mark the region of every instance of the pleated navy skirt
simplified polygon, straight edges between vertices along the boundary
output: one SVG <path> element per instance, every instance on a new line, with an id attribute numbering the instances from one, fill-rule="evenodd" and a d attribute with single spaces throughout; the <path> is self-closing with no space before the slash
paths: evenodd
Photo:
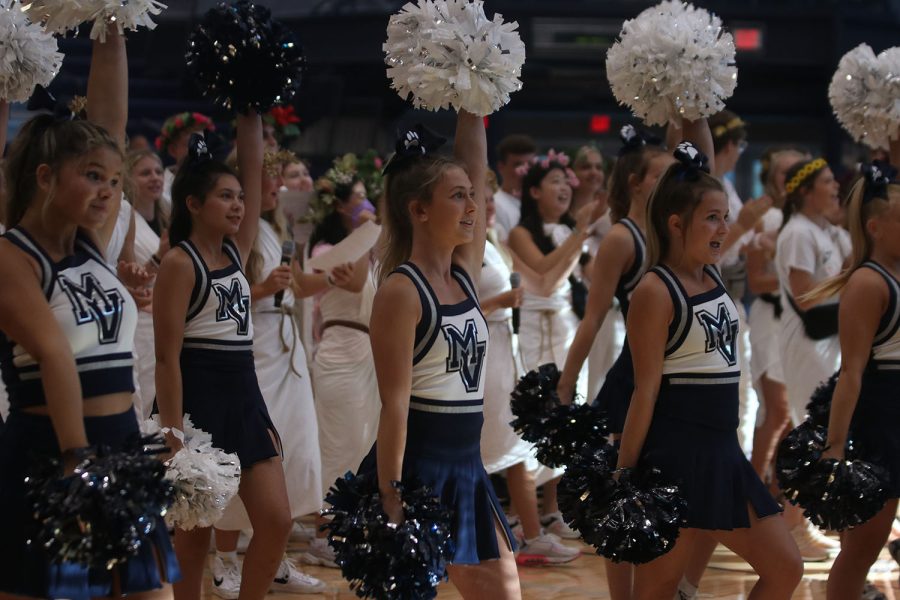
<path id="1" fill-rule="evenodd" d="M 890 498 L 900 498 L 900 373 L 900 370 L 878 370 L 876 365 L 870 365 L 863 377 L 859 399 L 850 426 L 851 435 L 859 458 L 881 466 L 888 472 L 889 478 L 887 489 Z"/>
<path id="2" fill-rule="evenodd" d="M 749 504 L 759 519 L 782 511 L 763 484 L 742 452 L 737 438 L 739 389 L 737 383 L 719 384 L 672 384 L 664 377 L 642 453 L 642 462 L 658 467 L 669 480 L 678 485 L 688 506 L 687 527 L 714 530 L 728 530 L 750 527 Z"/>
<path id="3" fill-rule="evenodd" d="M 610 432 L 614 434 L 619 434 L 623 431 L 628 409 L 634 389 L 633 363 L 627 338 L 626 338 L 621 352 L 606 375 L 604 382 L 594 401 L 594 406 L 600 409 L 608 420 L 607 422 Z"/>
<path id="4" fill-rule="evenodd" d="M 24 480 L 33 462 L 60 456 L 56 437 L 49 417 L 13 411 L 0 435 L 0 520 L 0 591 L 24 596 L 80 600 L 117 594 L 138 593 L 160 588 L 163 582 L 174 582 L 180 578 L 180 573 L 164 520 L 160 516 L 148 542 L 142 545 L 136 556 L 110 570 L 92 569 L 73 563 L 51 563 L 38 545 L 30 545 L 25 542 L 34 535 L 39 526 L 26 502 Z M 89 444 L 105 444 L 113 448 L 122 447 L 129 438 L 140 434 L 133 409 L 116 415 L 83 418 Z"/>
<path id="5" fill-rule="evenodd" d="M 482 463 L 480 451 L 480 438 L 484 416 L 480 413 L 446 414 L 410 409 L 407 424 L 407 439 L 404 456 L 403 477 L 414 476 L 430 488 L 434 494 L 451 513 L 451 536 L 456 550 L 450 562 L 457 565 L 476 564 L 501 557 L 499 544 L 505 544 L 511 551 L 515 551 L 515 542 L 501 506 Z M 374 446 L 359 468 L 360 473 L 377 473 L 376 453 L 378 448 Z M 500 523 L 505 539 L 498 540 L 494 523 Z"/>
<path id="6" fill-rule="evenodd" d="M 270 417 L 258 384 L 252 351 L 225 351 L 190 348 L 183 348 L 180 359 L 183 394 L 183 413 L 189 413 L 193 425 L 211 434 L 213 445 L 227 452 L 237 454 L 242 468 L 247 468 L 258 462 L 280 455 L 278 433 Z"/>

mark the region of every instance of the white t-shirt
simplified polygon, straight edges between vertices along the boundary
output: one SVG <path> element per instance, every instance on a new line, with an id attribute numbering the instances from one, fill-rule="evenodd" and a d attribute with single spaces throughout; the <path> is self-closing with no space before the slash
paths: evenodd
<path id="1" fill-rule="evenodd" d="M 749 243 L 755 233 L 751 230 L 744 233 L 725 253 L 719 261 L 719 266 L 721 270 L 739 263 L 742 248 Z M 738 216 L 743 206 L 743 203 L 730 180 L 722 178 L 722 182 L 725 189 L 728 200 L 729 208 L 728 223 L 731 227 L 737 222 Z"/>
<path id="2" fill-rule="evenodd" d="M 506 242 L 510 232 L 519 223 L 521 211 L 521 200 L 501 189 L 494 194 L 495 211 L 496 213 L 494 228 L 497 234 L 499 241 Z"/>

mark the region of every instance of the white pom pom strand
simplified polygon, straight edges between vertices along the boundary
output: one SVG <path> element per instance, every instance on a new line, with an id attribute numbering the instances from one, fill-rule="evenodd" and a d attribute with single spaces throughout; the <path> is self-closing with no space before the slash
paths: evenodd
<path id="1" fill-rule="evenodd" d="M 77 29 L 83 22 L 93 22 L 90 38 L 105 41 L 108 24 L 115 24 L 120 34 L 127 30 L 135 30 L 142 26 L 153 30 L 156 25 L 150 17 L 161 13 L 168 6 L 157 0 L 35 0 L 26 8 L 33 20 L 42 22 L 48 32 L 63 34 Z"/>
<path id="2" fill-rule="evenodd" d="M 868 44 L 861 44 L 845 54 L 841 59 L 829 86 L 829 99 L 836 118 L 854 139 L 873 148 L 887 149 L 891 140 L 896 140 L 900 134 L 900 48 L 891 48 L 876 56 Z"/>
<path id="3" fill-rule="evenodd" d="M 525 47 L 518 34 L 516 22 L 504 23 L 500 14 L 490 20 L 485 16 L 482 0 L 419 0 L 418 4 L 408 3 L 390 19 L 387 31 L 387 40 L 383 47 L 386 54 L 387 74 L 399 95 L 405 99 L 411 96 L 415 107 L 436 110 L 449 107 L 482 116 L 490 114 L 509 102 L 510 94 L 522 88 L 521 69 L 525 59 Z"/>
<path id="4" fill-rule="evenodd" d="M 12 102 L 23 102 L 30 97 L 36 85 L 47 86 L 58 73 L 64 56 L 58 50 L 57 40 L 39 25 L 32 23 L 14 0 L 3 0 L 0 4 L 0 98 Z"/>
<path id="5" fill-rule="evenodd" d="M 619 103 L 627 106 L 648 125 L 664 125 L 671 121 L 695 120 L 712 115 L 724 108 L 724 101 L 732 95 L 737 84 L 737 70 L 735 66 L 735 49 L 732 35 L 724 30 L 720 19 L 707 11 L 677 0 L 666 0 L 624 23 L 619 39 L 608 51 L 606 63 L 607 76 L 614 94 Z"/>

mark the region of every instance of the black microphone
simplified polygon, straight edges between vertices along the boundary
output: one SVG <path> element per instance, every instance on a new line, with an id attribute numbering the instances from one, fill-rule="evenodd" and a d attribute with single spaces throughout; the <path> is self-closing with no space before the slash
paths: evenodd
<path id="1" fill-rule="evenodd" d="M 290 265 L 292 261 L 295 252 L 296 246 L 295 242 L 292 240 L 285 240 L 282 245 L 282 255 L 280 265 Z M 274 294 L 274 305 L 277 309 L 281 307 L 284 295 L 284 290 L 280 290 Z"/>
<path id="2" fill-rule="evenodd" d="M 518 335 L 520 322 L 520 310 L 517 306 L 512 309 L 512 321 L 513 333 Z M 517 272 L 512 272 L 510 275 L 510 286 L 515 290 L 521 285 L 521 275 Z"/>

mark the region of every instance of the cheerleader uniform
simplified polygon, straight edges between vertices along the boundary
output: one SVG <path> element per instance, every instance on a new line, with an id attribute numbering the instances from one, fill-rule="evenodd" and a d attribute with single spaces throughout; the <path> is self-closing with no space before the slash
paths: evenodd
<path id="1" fill-rule="evenodd" d="M 280 444 L 277 431 L 270 418 L 257 381 L 253 353 L 253 329 L 250 308 L 250 287 L 242 271 L 238 248 L 230 238 L 225 238 L 222 249 L 232 263 L 221 269 L 210 271 L 191 240 L 181 241 L 177 247 L 189 255 L 193 263 L 196 277 L 187 312 L 180 362 L 183 394 L 183 413 L 189 414 L 194 425 L 210 434 L 214 445 L 228 452 L 237 454 L 242 468 L 248 468 L 261 461 L 279 455 L 280 449 L 272 437 Z"/>
<path id="2" fill-rule="evenodd" d="M 626 335 L 620 354 L 607 374 L 603 384 L 594 402 L 597 407 L 602 409 L 607 413 L 610 430 L 614 435 L 622 432 L 628 408 L 634 388 L 634 379 L 632 359 Z M 646 241 L 639 227 L 630 219 L 626 217 L 619 220 L 632 234 L 634 245 L 634 260 L 627 272 L 620 277 L 614 295 L 619 304 L 623 317 L 627 319 L 631 296 L 647 269 Z"/>
<path id="3" fill-rule="evenodd" d="M 882 266 L 872 261 L 866 261 L 862 266 L 876 271 L 885 279 L 889 292 L 889 305 L 882 317 L 872 345 L 871 357 L 864 372 L 858 401 L 850 425 L 850 432 L 859 458 L 881 466 L 887 470 L 889 477 L 886 488 L 890 498 L 900 498 L 900 438 L 897 434 L 897 427 L 900 422 L 900 404 L 897 397 L 897 391 L 900 387 L 900 283 Z"/>
<path id="4" fill-rule="evenodd" d="M 714 289 L 689 297 L 675 274 L 663 264 L 650 269 L 666 284 L 673 303 L 674 315 L 668 334 L 661 385 L 641 456 L 641 463 L 660 468 L 666 478 L 679 485 L 680 491 L 687 503 L 687 528 L 726 530 L 751 526 L 746 504 L 751 504 L 758 519 L 778 513 L 780 509 L 756 474 L 740 448 L 737 437 L 741 359 L 738 349 L 739 322 L 737 310 L 715 268 L 707 265 L 704 272 L 717 283 Z"/>
<path id="5" fill-rule="evenodd" d="M 413 263 L 407 262 L 394 271 L 410 278 L 418 291 L 422 306 L 422 317 L 416 328 L 412 373 L 412 382 L 403 465 L 403 477 L 415 476 L 431 489 L 451 513 L 451 537 L 456 548 L 451 563 L 465 565 L 500 558 L 500 543 L 515 551 L 513 538 L 502 509 L 483 466 L 480 451 L 480 443 L 483 415 L 484 368 L 488 345 L 488 327 L 479 305 L 473 284 L 464 270 L 456 265 L 451 266 L 452 275 L 465 293 L 467 299 L 455 305 L 442 305 L 423 275 Z M 360 467 L 361 472 L 377 472 L 376 457 L 377 446 L 373 448 Z M 497 539 L 495 522 L 500 524 L 506 539 Z"/>
<path id="6" fill-rule="evenodd" d="M 46 405 L 39 364 L 15 341 L 0 333 L 0 366 L 12 407 L 7 424 L 0 437 L 0 518 L 4 519 L 0 545 L 0 591 L 24 596 L 84 600 L 93 597 L 149 591 L 179 578 L 179 570 L 163 518 L 156 517 L 156 527 L 134 557 L 110 570 L 92 569 L 72 562 L 51 562 L 38 544 L 28 544 L 38 527 L 25 496 L 25 478 L 33 464 L 61 456 L 50 416 L 29 413 L 22 409 Z M 24 229 L 17 227 L 6 233 L 5 238 L 34 259 L 40 268 L 43 292 L 53 315 L 70 343 L 84 398 L 134 391 L 132 354 L 137 312 L 133 299 L 86 234 L 77 232 L 74 253 L 55 263 Z M 134 411 L 130 409 L 116 415 L 83 417 L 88 443 L 118 448 L 140 435 Z"/>

